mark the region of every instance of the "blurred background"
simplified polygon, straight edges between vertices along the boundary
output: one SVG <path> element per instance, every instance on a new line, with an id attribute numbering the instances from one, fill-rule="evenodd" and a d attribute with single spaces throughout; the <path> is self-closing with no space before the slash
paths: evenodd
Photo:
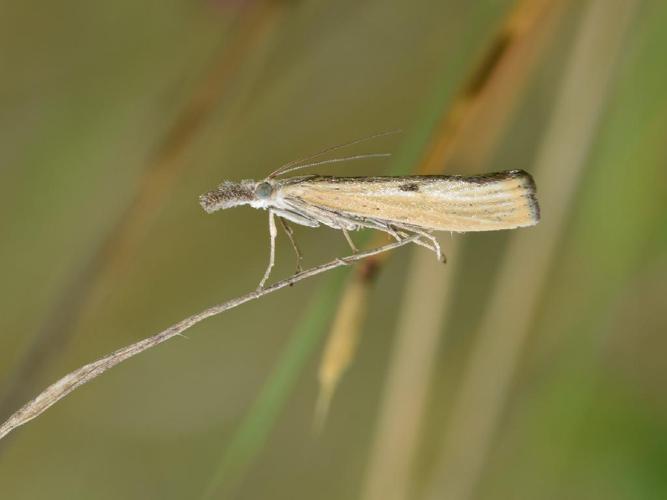
<path id="1" fill-rule="evenodd" d="M 513 498 L 646 499 L 667 497 L 667 140 L 667 4 L 659 0 L 417 0 L 263 0 L 185 0 L 92 2 L 69 0 L 58 2 L 0 1 L 0 419 L 5 419 L 57 378 L 115 349 L 147 337 L 204 308 L 255 289 L 268 259 L 267 214 L 244 207 L 207 216 L 196 198 L 225 179 L 261 178 L 282 164 L 336 144 L 400 127 L 403 133 L 352 147 L 344 153 L 391 152 L 393 158 L 319 167 L 317 173 L 353 175 L 428 173 L 474 174 L 522 167 L 535 176 L 543 219 L 537 227 L 508 232 L 438 235 L 449 260 L 443 267 L 426 249 L 404 247 L 381 259 L 318 276 L 222 314 L 102 375 L 0 442 L 0 489 L 2 498 L 188 499 L 508 499 Z M 294 228 L 308 267 L 350 253 L 341 234 L 330 229 Z M 291 275 L 295 262 L 285 235 L 279 234 L 276 280 Z M 365 232 L 353 235 L 359 245 L 380 245 L 387 240 Z"/>

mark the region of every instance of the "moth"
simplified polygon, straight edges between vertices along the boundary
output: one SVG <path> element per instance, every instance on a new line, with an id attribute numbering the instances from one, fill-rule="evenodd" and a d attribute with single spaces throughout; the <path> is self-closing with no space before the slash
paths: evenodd
<path id="1" fill-rule="evenodd" d="M 207 213 L 242 205 L 269 211 L 270 254 L 268 266 L 258 288 L 262 290 L 275 263 L 276 217 L 288 236 L 297 258 L 297 273 L 301 270 L 301 254 L 287 221 L 309 227 L 328 226 L 342 231 L 353 252 L 357 250 L 348 232 L 366 228 L 385 232 L 398 240 L 418 236 L 413 242 L 434 252 L 439 260 L 445 262 L 439 241 L 431 234 L 435 231 L 465 232 L 501 230 L 532 226 L 540 221 L 540 211 L 536 195 L 536 187 L 531 175 L 521 169 L 474 176 L 432 175 L 362 177 L 346 177 L 315 175 L 281 178 L 284 174 L 299 169 L 330 163 L 387 156 L 383 152 L 308 162 L 330 151 L 388 134 L 384 133 L 329 148 L 302 159 L 285 164 L 260 181 L 251 180 L 227 181 L 199 197 L 201 206 Z"/>

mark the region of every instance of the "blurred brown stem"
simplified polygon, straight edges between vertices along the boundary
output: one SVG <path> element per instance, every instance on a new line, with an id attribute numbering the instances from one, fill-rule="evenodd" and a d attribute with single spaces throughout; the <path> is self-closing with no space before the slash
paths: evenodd
<path id="1" fill-rule="evenodd" d="M 482 474 L 511 390 L 513 376 L 516 370 L 544 289 L 581 175 L 586 165 L 587 155 L 603 115 L 605 100 L 622 40 L 639 0 L 592 0 L 586 9 L 554 108 L 554 113 L 540 148 L 535 167 L 541 187 L 540 200 L 545 220 L 534 230 L 518 233 L 512 238 L 500 266 L 497 282 L 484 312 L 451 414 L 426 498 L 439 499 L 465 500 L 473 497 Z"/>
<path id="2" fill-rule="evenodd" d="M 406 288 L 398 316 L 395 338 L 379 412 L 379 419 L 363 496 L 365 500 L 400 500 L 414 497 L 412 478 L 413 468 L 419 448 L 419 437 L 428 402 L 428 391 L 449 311 L 449 302 L 459 260 L 460 238 L 448 240 L 447 249 L 451 263 L 445 272 L 435 269 L 432 263 L 415 253 L 407 274 Z M 520 1 L 500 28 L 486 56 L 436 130 L 432 145 L 420 167 L 422 173 L 435 173 L 463 151 L 469 153 L 458 163 L 468 169 L 479 169 L 487 160 L 526 83 L 538 57 L 558 22 L 566 2 L 552 0 Z"/>
<path id="3" fill-rule="evenodd" d="M 498 83 L 498 76 L 501 71 L 506 72 L 509 66 L 516 64 L 516 52 L 525 48 L 526 37 L 535 34 L 535 29 L 545 21 L 558 4 L 564 4 L 564 0 L 523 0 L 518 2 L 515 8 L 509 15 L 492 40 L 480 61 L 474 69 L 452 104 L 444 114 L 440 123 L 435 131 L 430 145 L 415 173 L 419 175 L 430 175 L 442 173 L 463 134 L 486 96 Z M 358 267 L 354 279 L 367 280 L 375 276 L 383 264 L 385 256 L 379 256 L 365 262 Z"/>
<path id="4" fill-rule="evenodd" d="M 474 161 L 479 162 L 491 148 L 504 120 L 509 116 L 516 98 L 524 84 L 549 30 L 543 28 L 551 22 L 550 14 L 555 14 L 557 5 L 564 5 L 563 0 L 523 0 L 510 12 L 495 34 L 480 60 L 448 109 L 444 112 L 440 123 L 433 132 L 431 143 L 415 173 L 425 175 L 441 173 L 460 144 L 471 135 L 471 130 L 479 121 L 480 110 L 485 109 L 491 99 L 494 113 L 489 126 L 485 127 L 481 142 L 476 149 Z M 333 328 L 330 336 L 340 336 L 340 339 L 331 339 L 327 345 L 341 345 L 347 337 L 355 345 L 362 325 L 365 308 L 374 278 L 384 265 L 385 256 L 378 256 L 364 262 L 356 269 L 342 295 L 341 304 L 349 304 L 348 295 L 355 294 L 357 307 L 339 307 L 334 324 L 353 325 L 346 330 Z M 322 366 L 327 365 L 330 380 L 337 381 L 354 356 L 347 355 L 334 370 L 332 360 L 334 356 L 326 349 L 323 356 Z M 320 389 L 331 396 L 335 387 L 330 385 Z M 453 239 L 448 246 L 447 252 L 455 252 Z M 346 321 L 346 316 L 355 317 L 355 322 Z M 337 370 L 338 374 L 330 375 Z"/>

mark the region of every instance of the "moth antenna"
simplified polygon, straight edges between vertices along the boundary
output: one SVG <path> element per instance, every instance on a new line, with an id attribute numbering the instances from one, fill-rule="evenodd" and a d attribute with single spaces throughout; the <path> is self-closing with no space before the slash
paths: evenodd
<path id="1" fill-rule="evenodd" d="M 371 153 L 367 154 L 363 154 L 345 157 L 341 157 L 324 160 L 307 164 L 294 166 L 283 170 L 277 175 L 281 175 L 296 170 L 325 164 L 336 163 L 355 160 L 372 158 L 385 157 L 390 157 L 392 153 Z M 267 177 L 271 179 L 271 176 Z"/>
<path id="2" fill-rule="evenodd" d="M 350 146 L 378 138 L 386 136 L 401 133 L 402 129 L 393 130 L 379 133 L 349 142 L 336 145 L 325 149 L 306 157 L 291 161 L 283 165 L 268 175 L 266 179 L 270 179 L 288 171 L 292 171 L 295 166 L 305 161 L 311 160 L 327 153 L 333 151 Z"/>

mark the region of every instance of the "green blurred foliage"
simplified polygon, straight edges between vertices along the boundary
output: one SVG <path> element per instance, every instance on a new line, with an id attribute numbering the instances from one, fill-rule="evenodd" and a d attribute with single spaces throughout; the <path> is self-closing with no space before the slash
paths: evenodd
<path id="1" fill-rule="evenodd" d="M 459 1 L 284 1 L 264 19 L 269 26 L 228 79 L 224 92 L 181 159 L 178 180 L 143 229 L 123 264 L 103 279 L 65 343 L 52 351 L 30 394 L 67 372 L 116 348 L 149 335 L 202 308 L 255 288 L 269 254 L 266 215 L 246 208 L 208 216 L 197 205 L 197 195 L 226 178 L 259 178 L 280 164 L 333 144 L 400 126 L 405 139 L 388 138 L 368 147 L 398 153 L 393 167 L 381 161 L 337 167 L 341 173 L 368 174 L 411 168 L 406 159 L 418 156 L 420 132 L 428 129 L 457 91 L 513 3 L 509 0 Z M 667 494 L 667 366 L 664 362 L 667 296 L 667 65 L 667 6 L 659 0 L 644 0 L 625 42 L 606 108 L 521 366 L 478 492 L 479 498 L 664 498 Z M 56 3 L 0 2 L 0 389 L 6 386 L 41 326 L 134 197 L 159 144 L 209 68 L 234 44 L 252 2 L 148 1 L 87 2 L 70 0 Z M 199 498 L 216 475 L 226 451 L 299 324 L 324 283 L 339 284 L 346 271 L 341 269 L 233 310 L 192 329 L 187 339 L 176 339 L 117 368 L 78 391 L 12 436 L 0 453 L 0 481 L 3 498 Z M 245 472 L 234 498 L 357 498 L 363 484 L 409 251 L 401 248 L 384 271 L 374 293 L 359 355 L 338 393 L 323 435 L 311 432 L 316 392 L 317 356 L 310 355 L 258 455 Z M 445 415 L 501 252 L 508 235 L 466 235 L 454 293 L 456 306 L 435 379 L 442 401 L 434 400 L 417 478 L 427 477 L 431 447 L 443 431 L 433 421 Z M 530 168 L 580 13 L 575 6 L 544 55 L 488 169 Z M 295 228 L 309 265 L 347 252 L 344 240 L 334 230 Z M 275 277 L 292 272 L 291 250 L 282 237 Z M 332 314 L 331 306 L 312 321 L 321 332 Z"/>

